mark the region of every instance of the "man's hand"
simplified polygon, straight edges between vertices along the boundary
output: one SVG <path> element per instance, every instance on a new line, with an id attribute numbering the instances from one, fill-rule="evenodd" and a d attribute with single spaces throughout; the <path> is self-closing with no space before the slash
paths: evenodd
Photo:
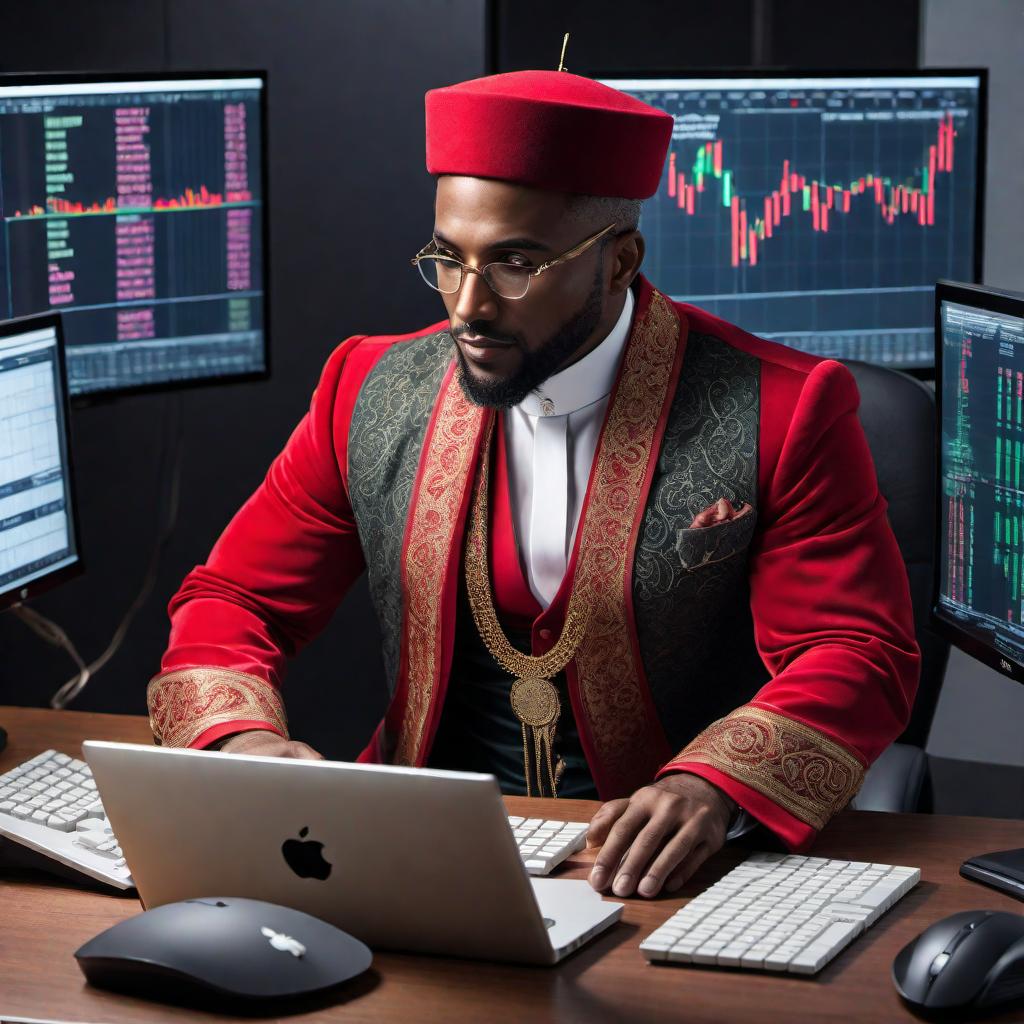
<path id="1" fill-rule="evenodd" d="M 606 802 L 593 818 L 588 831 L 588 846 L 602 846 L 590 876 L 591 885 L 600 892 L 610 887 L 615 896 L 628 897 L 635 891 L 646 897 L 656 896 L 664 886 L 669 893 L 678 890 L 702 863 L 723 845 L 730 820 L 736 805 L 726 794 L 700 777 L 689 773 L 680 773 L 662 779 L 635 792 L 631 797 Z"/>
<path id="2" fill-rule="evenodd" d="M 323 759 L 323 755 L 303 742 L 288 740 L 269 730 L 251 730 L 236 734 L 228 739 L 220 749 L 224 752 L 312 760 Z"/>

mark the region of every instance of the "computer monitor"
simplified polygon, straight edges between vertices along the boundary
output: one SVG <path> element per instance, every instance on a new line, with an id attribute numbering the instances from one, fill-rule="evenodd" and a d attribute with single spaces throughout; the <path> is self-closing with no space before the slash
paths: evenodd
<path id="1" fill-rule="evenodd" d="M 59 314 L 47 314 L 0 324 L 0 609 L 22 601 L 82 571 L 69 450 L 67 400 L 62 332 Z"/>
<path id="2" fill-rule="evenodd" d="M 116 74 L 0 75 L 0 319 L 54 309 L 64 314 L 70 394 L 74 395 L 255 378 L 267 374 L 265 106 L 265 75 L 261 72 L 136 75 Z"/>
<path id="3" fill-rule="evenodd" d="M 677 73 L 601 76 L 604 82 L 674 115 L 675 125 L 660 189 L 643 207 L 641 227 L 648 244 L 644 269 L 655 285 L 675 299 L 696 304 L 759 335 L 817 355 L 923 370 L 933 363 L 933 285 L 940 276 L 980 281 L 986 72 L 929 70 L 894 74 L 718 72 L 684 77 Z"/>
<path id="4" fill-rule="evenodd" d="M 938 496 L 933 613 L 937 626 L 958 647 L 1007 676 L 1024 682 L 1024 399 L 1024 296 L 967 285 L 939 282 L 935 296 L 935 341 L 937 413 Z"/>
<path id="5" fill-rule="evenodd" d="M 937 419 L 937 496 L 932 619 L 940 632 L 959 648 L 1011 679 L 1024 682 L 1024 488 L 1024 295 L 940 280 L 935 292 L 935 344 Z M 1024 852 L 1023 848 L 992 852 L 968 859 L 960 866 L 961 875 L 1024 899 Z"/>

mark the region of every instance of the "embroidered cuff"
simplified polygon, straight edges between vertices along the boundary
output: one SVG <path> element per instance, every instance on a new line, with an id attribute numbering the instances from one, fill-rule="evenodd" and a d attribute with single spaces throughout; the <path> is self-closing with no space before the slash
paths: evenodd
<path id="1" fill-rule="evenodd" d="M 249 674 L 213 666 L 170 671 L 153 677 L 147 689 L 147 700 L 152 731 L 157 744 L 185 748 L 207 729 L 221 723 L 242 720 L 264 722 L 287 738 L 287 724 L 284 706 L 277 689 L 267 681 Z"/>
<path id="2" fill-rule="evenodd" d="M 673 759 L 672 764 L 703 763 L 711 766 L 768 797 L 797 818 L 818 830 L 850 801 L 862 783 L 866 769 L 853 754 L 820 731 L 777 713 L 746 705 L 710 725 Z"/>

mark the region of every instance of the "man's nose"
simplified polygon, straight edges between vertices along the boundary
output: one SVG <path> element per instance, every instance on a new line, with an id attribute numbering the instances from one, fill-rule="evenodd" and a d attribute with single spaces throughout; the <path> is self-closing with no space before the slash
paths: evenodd
<path id="1" fill-rule="evenodd" d="M 495 319 L 498 310 L 496 296 L 480 274 L 466 271 L 464 276 L 460 291 L 458 295 L 454 311 L 459 321 L 469 324 L 479 320 L 487 321 Z"/>

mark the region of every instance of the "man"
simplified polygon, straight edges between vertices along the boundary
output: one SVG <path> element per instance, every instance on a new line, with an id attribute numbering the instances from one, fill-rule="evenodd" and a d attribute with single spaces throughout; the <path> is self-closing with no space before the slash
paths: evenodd
<path id="1" fill-rule="evenodd" d="M 857 391 L 846 369 L 757 339 L 692 307 L 671 303 L 639 275 L 645 245 L 637 227 L 639 202 L 658 188 L 672 118 L 611 89 L 567 73 L 523 72 L 465 83 L 427 95 L 427 167 L 437 178 L 434 237 L 413 262 L 444 301 L 448 319 L 409 336 L 351 337 L 329 359 L 308 413 L 253 496 L 171 602 L 171 643 L 148 694 L 155 736 L 164 743 L 294 757 L 320 756 L 287 736 L 280 686 L 285 658 L 317 633 L 364 566 L 381 624 L 391 703 L 362 760 L 494 771 L 505 791 L 603 798 L 589 835 L 598 852 L 591 884 L 620 896 L 676 889 L 724 840 L 730 822 L 742 811 L 798 850 L 853 796 L 867 766 L 904 727 L 919 670 L 907 583 L 856 413 Z"/>

